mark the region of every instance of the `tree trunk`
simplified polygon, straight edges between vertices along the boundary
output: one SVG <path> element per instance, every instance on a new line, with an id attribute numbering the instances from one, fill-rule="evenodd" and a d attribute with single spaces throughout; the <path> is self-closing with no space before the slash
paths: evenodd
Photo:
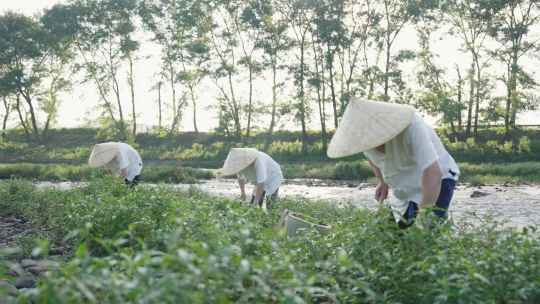
<path id="1" fill-rule="evenodd" d="M 326 124 L 325 101 L 325 94 L 324 71 L 324 57 L 319 62 L 319 58 L 317 54 L 317 48 L 314 42 L 313 48 L 315 67 L 315 72 L 319 80 L 317 87 L 317 95 L 319 114 L 320 121 L 321 127 L 321 133 L 322 147 L 323 151 L 327 151 L 327 139 Z M 319 67 L 319 63 L 322 65 Z"/>
<path id="2" fill-rule="evenodd" d="M 334 83 L 333 67 L 334 59 L 334 55 L 332 51 L 331 52 L 330 47 L 329 45 L 327 49 L 328 51 L 329 60 L 328 65 L 330 84 L 331 93 L 332 99 L 332 103 L 334 115 L 334 126 L 337 130 L 338 126 L 338 120 L 339 116 L 338 113 L 336 97 Z"/>
<path id="3" fill-rule="evenodd" d="M 510 127 L 510 117 L 512 101 L 512 77 L 513 77 L 511 69 L 511 64 L 507 62 L 507 69 L 508 77 L 506 80 L 506 86 L 507 92 L 505 110 L 504 118 L 505 122 L 505 132 L 507 136 L 509 135 Z"/>
<path id="4" fill-rule="evenodd" d="M 252 108 L 253 92 L 253 65 L 251 56 L 249 59 L 249 68 L 248 66 L 249 72 L 249 87 L 248 108 L 248 113 L 247 124 L 246 137 L 249 138 L 251 134 L 251 125 L 253 106 Z"/>
<path id="5" fill-rule="evenodd" d="M 178 111 L 176 94 L 175 81 L 176 74 L 173 66 L 171 62 L 169 62 L 169 78 L 171 90 L 171 96 L 173 115 L 173 119 L 171 125 L 171 127 L 169 132 L 170 136 L 176 132 L 177 120 L 178 116 L 179 116 L 177 112 Z"/>
<path id="6" fill-rule="evenodd" d="M 475 75 L 475 70 L 474 63 L 471 67 L 470 76 L 469 74 L 470 82 L 470 93 L 468 107 L 467 123 L 466 130 L 466 137 L 469 138 L 471 134 L 472 120 L 472 114 L 474 101 L 475 85 L 475 80 L 474 73 Z"/>
<path id="7" fill-rule="evenodd" d="M 125 139 L 126 135 L 126 128 L 123 110 L 122 103 L 121 105 L 120 88 L 119 83 L 117 77 L 117 72 L 115 66 L 111 47 L 109 47 L 109 69 L 110 75 L 112 82 L 112 88 L 115 95 L 117 105 L 119 114 L 119 130 L 121 133 L 122 138 L 120 139 Z"/>
<path id="8" fill-rule="evenodd" d="M 158 112 L 159 110 L 158 117 L 158 127 L 161 132 L 162 128 L 162 107 L 161 90 L 162 83 L 161 80 L 158 84 Z"/>
<path id="9" fill-rule="evenodd" d="M 462 128 L 462 115 L 461 110 L 463 91 L 463 81 L 460 70 L 458 66 L 456 66 L 456 69 L 458 77 L 458 92 L 457 101 L 458 105 L 460 108 L 459 112 L 457 113 L 458 123 L 458 128 L 461 132 Z"/>
<path id="10" fill-rule="evenodd" d="M 477 83 L 476 90 L 476 96 L 475 100 L 476 100 L 475 108 L 474 129 L 474 137 L 477 138 L 478 134 L 479 109 L 481 100 L 481 95 L 482 91 L 481 84 L 482 80 L 481 75 L 481 69 L 478 56 L 476 54 L 475 58 L 476 68 Z"/>
<path id="11" fill-rule="evenodd" d="M 389 34 L 387 34 L 386 51 L 385 74 L 384 77 L 384 99 L 385 101 L 389 101 L 389 74 L 390 66 L 391 46 Z"/>
<path id="12" fill-rule="evenodd" d="M 3 98 L 3 102 L 5 113 L 3 118 L 2 129 L 2 138 L 5 139 L 7 135 L 6 136 L 7 122 L 8 122 L 11 110 L 11 107 L 8 101 L 7 102 L 7 97 L 4 96 Z"/>
<path id="13" fill-rule="evenodd" d="M 450 124 L 452 133 L 451 141 L 454 142 L 456 141 L 457 137 L 457 131 L 453 120 L 450 120 Z"/>
<path id="14" fill-rule="evenodd" d="M 130 87 L 131 98 L 132 110 L 132 135 L 134 139 L 136 138 L 137 128 L 136 110 L 135 97 L 134 80 L 133 65 L 133 61 L 131 55 L 129 55 L 128 58 L 129 66 L 128 83 Z"/>
<path id="15" fill-rule="evenodd" d="M 28 125 L 27 126 L 26 119 L 23 117 L 21 109 L 20 94 L 17 94 L 16 97 L 16 107 L 19 118 L 21 125 L 22 126 L 28 140 L 30 140 L 31 137 Z"/>
<path id="16" fill-rule="evenodd" d="M 277 65 L 275 56 L 272 60 L 272 75 L 273 79 L 272 86 L 272 98 L 271 117 L 271 121 L 269 131 L 270 138 L 272 135 L 275 127 L 276 121 L 277 96 L 277 79 L 276 81 L 277 73 Z"/>
<path id="17" fill-rule="evenodd" d="M 31 123 L 32 134 L 33 134 L 35 139 L 39 141 L 40 139 L 40 134 L 34 107 L 30 96 L 21 92 L 21 94 L 26 102 L 29 108 Z"/>
<path id="18" fill-rule="evenodd" d="M 519 106 L 518 103 L 519 100 L 517 92 L 517 85 L 518 63 L 518 57 L 517 50 L 514 50 L 514 52 L 512 55 L 512 65 L 511 69 L 512 73 L 511 84 L 511 91 L 512 89 L 511 98 L 512 103 L 511 112 L 511 124 L 512 128 L 516 128 L 516 119 Z"/>
<path id="19" fill-rule="evenodd" d="M 305 153 L 307 152 L 307 138 L 306 115 L 305 91 L 304 87 L 305 69 L 305 61 L 304 57 L 305 53 L 305 32 L 302 36 L 300 46 L 300 97 L 299 95 L 300 103 L 300 109 L 299 107 L 301 125 L 302 131 L 302 152 Z"/>
<path id="20" fill-rule="evenodd" d="M 191 83 L 187 86 L 189 86 L 190 94 L 192 102 L 193 110 L 193 118 L 194 132 L 196 133 L 200 132 L 198 131 L 197 120 L 197 104 L 193 86 Z"/>
<path id="21" fill-rule="evenodd" d="M 235 125 L 235 135 L 239 138 L 241 138 L 241 129 L 240 112 L 239 105 L 236 100 L 236 98 L 234 92 L 234 88 L 232 78 L 232 74 L 229 70 L 228 75 L 228 77 L 229 89 L 231 93 L 231 100 L 233 104 L 233 111 L 234 117 L 233 117 Z"/>

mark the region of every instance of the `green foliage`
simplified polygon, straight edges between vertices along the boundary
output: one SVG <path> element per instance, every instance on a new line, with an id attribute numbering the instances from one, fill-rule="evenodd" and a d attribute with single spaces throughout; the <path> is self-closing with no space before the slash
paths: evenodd
<path id="1" fill-rule="evenodd" d="M 246 208 L 237 202 L 208 196 L 195 192 L 181 193 L 154 187 L 131 190 L 112 179 L 93 180 L 87 187 L 67 191 L 39 190 L 24 182 L 12 181 L 0 183 L 1 206 L 0 215 L 11 209 L 33 222 L 39 222 L 46 227 L 53 227 L 54 239 L 68 239 L 74 253 L 60 270 L 42 279 L 36 291 L 19 296 L 20 302 L 53 303 L 78 302 L 89 303 L 147 302 L 156 303 L 318 303 L 322 302 L 379 303 L 498 303 L 537 302 L 540 298 L 540 248 L 535 227 L 521 231 L 505 230 L 490 221 L 474 229 L 458 229 L 446 224 L 431 230 L 416 225 L 402 234 L 388 219 L 388 210 L 369 211 L 347 207 L 339 209 L 329 204 L 298 201 L 283 201 L 267 215 L 259 209 Z M 320 235 L 314 230 L 290 240 L 274 230 L 283 207 L 333 225 L 330 234 Z M 36 204 L 51 207 L 35 211 Z"/>
<path id="2" fill-rule="evenodd" d="M 49 181 L 82 181 L 91 179 L 94 177 L 103 175 L 103 171 L 86 166 L 70 165 L 50 165 L 28 164 L 23 163 L 21 164 L 0 164 L 0 179 L 21 178 L 32 180 Z M 194 183 L 201 179 L 208 179 L 214 176 L 212 172 L 213 171 L 186 167 L 178 167 L 174 165 L 166 166 L 161 165 L 157 166 L 150 165 L 143 168 L 142 179 L 146 182 Z"/>

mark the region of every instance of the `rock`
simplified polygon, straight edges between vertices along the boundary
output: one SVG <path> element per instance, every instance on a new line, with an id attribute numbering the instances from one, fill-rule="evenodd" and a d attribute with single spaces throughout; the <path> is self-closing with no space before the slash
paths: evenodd
<path id="1" fill-rule="evenodd" d="M 43 265 L 39 265 L 35 266 L 32 266 L 28 268 L 27 267 L 27 271 L 34 275 L 39 276 L 44 273 L 48 271 L 49 269 L 47 266 Z"/>
<path id="2" fill-rule="evenodd" d="M 4 280 L 0 280 L 0 293 L 7 294 L 5 293 L 6 291 L 8 295 L 15 296 L 19 293 L 18 292 L 17 288 L 8 282 Z"/>
<path id="3" fill-rule="evenodd" d="M 26 269 L 27 268 L 40 265 L 39 264 L 39 262 L 34 260 L 28 259 L 23 259 L 20 264 L 21 264 L 22 267 Z"/>
<path id="4" fill-rule="evenodd" d="M 356 185 L 352 183 L 349 183 L 348 182 L 347 187 L 352 188 L 356 188 L 357 186 Z"/>
<path id="5" fill-rule="evenodd" d="M 366 188 L 370 187 L 370 184 L 366 183 L 360 183 L 357 187 L 358 190 L 362 190 Z"/>
<path id="6" fill-rule="evenodd" d="M 14 277 L 17 277 L 23 274 L 24 272 L 24 271 L 20 264 L 14 263 L 12 264 L 10 264 L 7 274 Z"/>
<path id="7" fill-rule="evenodd" d="M 28 288 L 32 288 L 35 287 L 36 283 L 36 279 L 30 276 L 25 276 L 23 277 L 18 277 L 15 283 L 15 287 L 18 289 Z"/>
<path id="8" fill-rule="evenodd" d="M 490 195 L 490 193 L 485 192 L 477 190 L 476 190 L 472 192 L 470 196 L 471 198 L 475 198 L 484 197 Z"/>
<path id="9" fill-rule="evenodd" d="M 63 255 L 65 252 L 65 248 L 61 247 L 56 247 L 58 248 L 53 248 L 49 250 L 49 254 L 52 255 Z"/>

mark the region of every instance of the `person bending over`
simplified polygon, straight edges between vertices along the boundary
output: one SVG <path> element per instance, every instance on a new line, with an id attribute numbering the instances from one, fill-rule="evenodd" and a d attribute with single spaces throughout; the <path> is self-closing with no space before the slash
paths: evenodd
<path id="1" fill-rule="evenodd" d="M 459 169 L 454 159 L 446 150 L 435 132 L 412 107 L 405 105 L 359 100 L 354 98 L 348 105 L 338 128 L 329 146 L 327 153 L 329 157 L 336 158 L 343 157 L 363 152 L 367 159 L 378 181 L 375 193 L 376 200 L 382 202 L 387 199 L 390 188 L 397 200 L 392 200 L 391 205 L 394 217 L 400 228 L 405 229 L 413 224 L 419 210 L 428 207 L 433 208 L 435 216 L 446 220 L 448 210 L 459 175 Z"/>
<path id="2" fill-rule="evenodd" d="M 254 184 L 254 188 L 251 199 L 251 204 L 256 204 L 261 208 L 266 198 L 266 208 L 271 209 L 273 203 L 275 203 L 278 197 L 279 188 L 283 180 L 283 175 L 280 167 L 278 163 L 265 153 L 252 148 L 233 148 L 230 151 L 222 169 L 218 172 L 220 176 L 229 176 L 236 175 L 238 179 L 241 195 L 241 199 L 245 201 L 246 199 L 245 185 L 249 182 Z"/>
<path id="3" fill-rule="evenodd" d="M 104 143 L 96 144 L 93 149 L 88 162 L 91 167 L 103 168 L 108 173 L 124 178 L 125 182 L 128 186 L 133 187 L 138 184 L 143 166 L 142 160 L 138 152 L 132 147 L 126 143 L 114 142 L 108 142 Z"/>

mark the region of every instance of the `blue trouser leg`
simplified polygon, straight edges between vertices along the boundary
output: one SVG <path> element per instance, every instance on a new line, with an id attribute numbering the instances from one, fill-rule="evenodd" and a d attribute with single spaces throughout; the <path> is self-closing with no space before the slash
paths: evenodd
<path id="1" fill-rule="evenodd" d="M 441 185 L 441 191 L 436 204 L 434 211 L 435 215 L 441 218 L 448 218 L 448 209 L 451 202 L 456 184 L 456 181 L 452 179 L 443 179 Z"/>
<path id="2" fill-rule="evenodd" d="M 435 205 L 434 212 L 435 215 L 440 218 L 447 218 L 448 214 L 447 212 L 452 199 L 456 183 L 453 179 L 448 178 L 441 181 L 441 190 L 438 198 Z M 410 201 L 407 209 L 403 215 L 403 219 L 398 222 L 398 226 L 402 229 L 406 229 L 412 225 L 418 213 L 418 204 L 414 202 Z"/>

